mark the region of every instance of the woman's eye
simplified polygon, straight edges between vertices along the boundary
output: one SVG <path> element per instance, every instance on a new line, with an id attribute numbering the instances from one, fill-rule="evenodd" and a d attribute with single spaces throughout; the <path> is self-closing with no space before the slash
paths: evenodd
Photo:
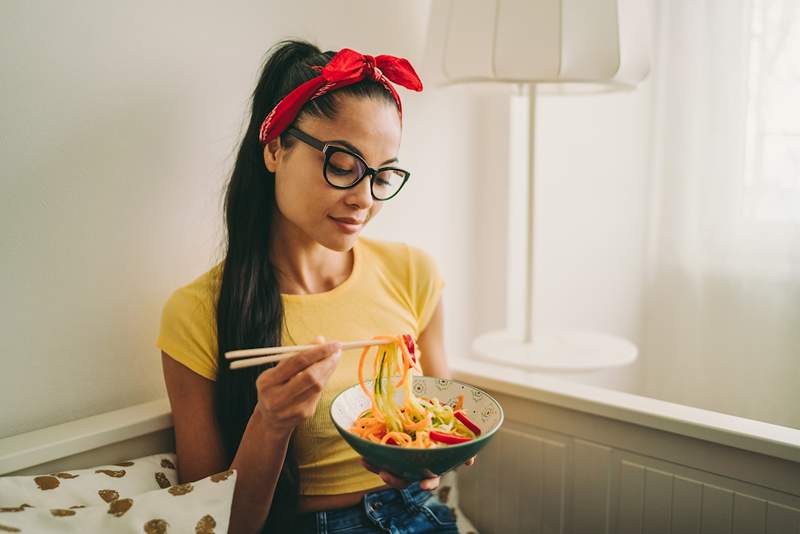
<path id="1" fill-rule="evenodd" d="M 333 165 L 329 165 L 330 169 L 334 174 L 341 175 L 345 175 L 350 174 L 352 173 L 352 169 L 342 169 Z"/>

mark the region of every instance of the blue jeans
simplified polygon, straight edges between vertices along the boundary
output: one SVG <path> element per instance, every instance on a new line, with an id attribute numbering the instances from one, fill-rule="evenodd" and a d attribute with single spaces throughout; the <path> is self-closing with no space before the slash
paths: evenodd
<path id="1" fill-rule="evenodd" d="M 365 534 L 369 533 L 410 534 L 436 533 L 449 534 L 458 534 L 455 516 L 449 507 L 439 501 L 434 492 L 420 489 L 417 482 L 402 490 L 388 488 L 368 493 L 362 497 L 361 503 L 347 508 L 321 512 L 310 512 L 299 516 L 297 534 Z"/>

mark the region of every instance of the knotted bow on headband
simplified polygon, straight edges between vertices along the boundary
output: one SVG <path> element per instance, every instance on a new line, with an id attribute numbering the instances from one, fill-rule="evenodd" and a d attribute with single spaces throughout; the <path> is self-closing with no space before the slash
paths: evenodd
<path id="1" fill-rule="evenodd" d="M 300 85 L 282 99 L 263 121 L 259 133 L 259 140 L 263 146 L 276 138 L 292 123 L 305 103 L 329 92 L 358 82 L 367 77 L 383 84 L 393 95 L 402 119 L 402 108 L 400 98 L 390 81 L 416 91 L 422 91 L 422 83 L 408 60 L 388 55 L 371 56 L 361 54 L 351 49 L 343 48 L 324 67 L 312 66 L 311 68 L 320 71 L 320 75 Z"/>

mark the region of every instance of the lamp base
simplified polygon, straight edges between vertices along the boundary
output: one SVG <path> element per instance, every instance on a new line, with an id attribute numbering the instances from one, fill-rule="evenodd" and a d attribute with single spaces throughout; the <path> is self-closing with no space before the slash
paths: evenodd
<path id="1" fill-rule="evenodd" d="M 629 365 L 635 361 L 638 355 L 637 346 L 622 338 L 588 331 L 567 331 L 550 334 L 535 335 L 533 341 L 526 342 L 506 331 L 496 331 L 481 335 L 473 341 L 472 347 L 479 357 L 493 363 L 501 363 L 528 370 L 543 371 L 576 372 L 598 370 Z"/>

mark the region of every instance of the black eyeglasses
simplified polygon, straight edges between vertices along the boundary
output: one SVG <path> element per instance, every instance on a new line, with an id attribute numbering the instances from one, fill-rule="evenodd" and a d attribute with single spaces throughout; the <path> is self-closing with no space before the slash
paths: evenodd
<path id="1" fill-rule="evenodd" d="M 348 189 L 354 187 L 367 176 L 371 176 L 370 187 L 372 196 L 375 200 L 384 201 L 391 199 L 400 191 L 410 176 L 410 172 L 396 167 L 382 167 L 378 169 L 373 169 L 369 167 L 362 157 L 345 148 L 325 143 L 295 128 L 288 128 L 288 133 L 312 147 L 323 152 L 325 158 L 323 168 L 323 176 L 328 184 L 337 189 Z"/>

